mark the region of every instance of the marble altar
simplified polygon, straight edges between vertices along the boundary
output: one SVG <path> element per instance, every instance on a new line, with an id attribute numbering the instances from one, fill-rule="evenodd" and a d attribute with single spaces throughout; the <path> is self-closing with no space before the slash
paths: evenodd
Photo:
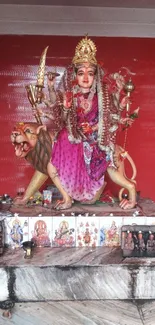
<path id="1" fill-rule="evenodd" d="M 20 324 L 29 325 L 52 325 L 50 324 L 59 325 L 130 325 L 154 325 L 155 309 L 155 301 L 135 301 L 105 300 L 101 300 L 99 301 L 66 301 L 38 302 L 16 303 L 13 312 L 11 319 L 7 319 L 2 317 L 2 312 L 0 309 L 0 325 L 22 325 Z"/>
<path id="2" fill-rule="evenodd" d="M 1 218 L 5 218 L 6 228 L 6 243 L 4 253 L 0 258 L 0 302 L 9 299 L 15 302 L 44 301 L 75 301 L 106 300 L 151 299 L 155 299 L 154 280 L 155 282 L 155 258 L 123 258 L 122 251 L 120 245 L 120 234 L 121 226 L 129 224 L 150 225 L 155 223 L 155 203 L 149 199 L 141 199 L 135 209 L 125 211 L 121 209 L 116 205 L 99 203 L 93 206 L 88 206 L 75 204 L 71 210 L 59 211 L 38 206 L 21 208 L 21 207 L 10 206 L 9 210 L 1 211 Z M 37 237 L 39 231 L 41 231 L 38 243 L 34 249 L 32 259 L 24 259 L 24 251 L 22 248 L 22 241 Z"/>

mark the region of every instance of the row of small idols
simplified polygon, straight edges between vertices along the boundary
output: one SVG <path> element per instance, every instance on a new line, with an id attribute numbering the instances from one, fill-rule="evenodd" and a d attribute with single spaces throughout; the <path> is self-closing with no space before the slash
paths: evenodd
<path id="1" fill-rule="evenodd" d="M 155 227 L 153 226 L 148 227 L 146 226 L 144 230 L 140 230 L 136 229 L 132 230 L 122 231 L 121 236 L 121 245 L 123 249 L 130 250 L 137 250 L 148 251 L 152 250 L 155 251 Z M 151 229 L 152 227 L 152 231 Z"/>
<path id="2" fill-rule="evenodd" d="M 90 216 L 88 214 L 84 216 L 80 215 L 76 216 L 67 216 L 63 215 L 54 217 L 44 216 L 40 215 L 35 217 L 26 217 L 16 214 L 13 216 L 4 218 L 5 244 L 13 248 L 17 248 L 21 247 L 24 241 L 33 241 L 36 246 L 45 247 L 43 246 L 62 247 L 86 247 L 84 246 L 95 247 L 104 245 L 111 246 L 120 246 L 120 238 L 122 222 L 122 217 L 116 217 L 112 216 L 106 217 L 99 217 L 94 215 Z"/>

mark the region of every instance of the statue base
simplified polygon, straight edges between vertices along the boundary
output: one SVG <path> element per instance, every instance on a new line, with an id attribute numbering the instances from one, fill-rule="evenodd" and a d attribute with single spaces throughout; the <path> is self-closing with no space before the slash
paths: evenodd
<path id="1" fill-rule="evenodd" d="M 138 231 L 143 231 L 145 226 L 151 226 L 155 224 L 155 203 L 148 199 L 141 199 L 136 209 L 128 210 L 123 210 L 118 207 L 118 204 L 98 203 L 92 206 L 74 204 L 72 208 L 67 211 L 62 212 L 53 210 L 49 207 L 19 207 L 11 206 L 9 211 L 1 212 L 1 218 L 4 217 L 5 225 L 5 248 L 4 253 L 1 257 L 0 262 L 1 294 L 1 301 L 13 298 L 16 301 L 79 300 L 122 299 L 155 299 L 155 288 L 149 284 L 155 276 L 155 263 L 154 258 L 138 257 L 123 257 L 123 251 L 121 247 L 121 230 L 128 226 L 133 227 L 133 224 L 138 226 Z M 30 259 L 24 259 L 24 252 L 22 248 L 22 243 L 31 240 L 36 243 L 33 249 L 33 257 Z"/>
<path id="2" fill-rule="evenodd" d="M 155 276 L 155 263 L 154 259 L 144 258 L 122 258 L 122 251 L 120 247 L 98 247 L 94 248 L 90 247 L 75 248 L 43 248 L 35 247 L 34 252 L 33 259 L 24 259 L 23 249 L 7 249 L 1 258 L 0 263 L 1 293 L 1 301 L 13 298 L 15 302 L 24 302 L 50 301 L 107 300 L 149 299 L 155 299 L 155 290 L 154 286 L 149 286 Z"/>

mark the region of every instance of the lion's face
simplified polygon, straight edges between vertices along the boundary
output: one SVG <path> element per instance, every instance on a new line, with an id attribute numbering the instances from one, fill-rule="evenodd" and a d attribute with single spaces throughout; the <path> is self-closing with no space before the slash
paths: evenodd
<path id="1" fill-rule="evenodd" d="M 40 126 L 36 123 L 18 123 L 15 127 L 11 135 L 11 141 L 14 146 L 15 150 L 15 155 L 20 158 L 25 158 L 27 155 L 36 145 L 38 137 L 38 134 L 40 130 L 43 126 Z"/>

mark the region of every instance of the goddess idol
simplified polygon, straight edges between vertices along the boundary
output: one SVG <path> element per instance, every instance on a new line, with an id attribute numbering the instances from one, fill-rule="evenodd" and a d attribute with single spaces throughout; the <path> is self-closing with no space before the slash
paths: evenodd
<path id="1" fill-rule="evenodd" d="M 115 143 L 117 129 L 120 123 L 126 123 L 131 124 L 131 120 L 128 116 L 124 119 L 120 116 L 126 104 L 124 99 L 120 101 L 119 93 L 122 86 L 121 78 L 117 79 L 117 91 L 110 93 L 107 83 L 104 80 L 104 72 L 101 66 L 97 63 L 96 56 L 96 47 L 93 41 L 86 36 L 76 47 L 74 56 L 71 64 L 65 71 L 59 84 L 57 90 L 55 86 L 56 74 L 51 72 L 47 73 L 48 83 L 49 98 L 46 97 L 42 90 L 39 90 L 36 96 L 35 107 L 35 114 L 40 117 L 44 117 L 52 119 L 57 127 L 51 138 L 52 139 L 50 156 L 46 162 L 46 168 L 39 169 L 36 163 L 35 167 L 39 172 L 30 183 L 21 201 L 17 199 L 16 203 L 25 203 L 35 190 L 39 188 L 47 178 L 47 174 L 59 190 L 62 195 L 63 199 L 55 204 L 55 209 L 67 209 L 71 207 L 74 200 L 89 204 L 95 203 L 99 198 L 105 186 L 105 173 L 107 172 L 112 180 L 117 184 L 129 191 L 128 199 L 121 199 L 120 207 L 124 209 L 130 209 L 134 207 L 136 203 L 136 191 L 134 181 L 128 179 L 124 174 L 119 164 L 121 162 L 120 155 L 123 151 Z M 19 139 L 12 134 L 12 142 L 17 143 Z M 41 110 L 38 103 L 44 103 L 45 107 Z M 21 157 L 25 156 L 23 147 Z M 44 126 L 40 125 L 39 130 Z M 37 129 L 36 134 L 40 133 Z"/>

